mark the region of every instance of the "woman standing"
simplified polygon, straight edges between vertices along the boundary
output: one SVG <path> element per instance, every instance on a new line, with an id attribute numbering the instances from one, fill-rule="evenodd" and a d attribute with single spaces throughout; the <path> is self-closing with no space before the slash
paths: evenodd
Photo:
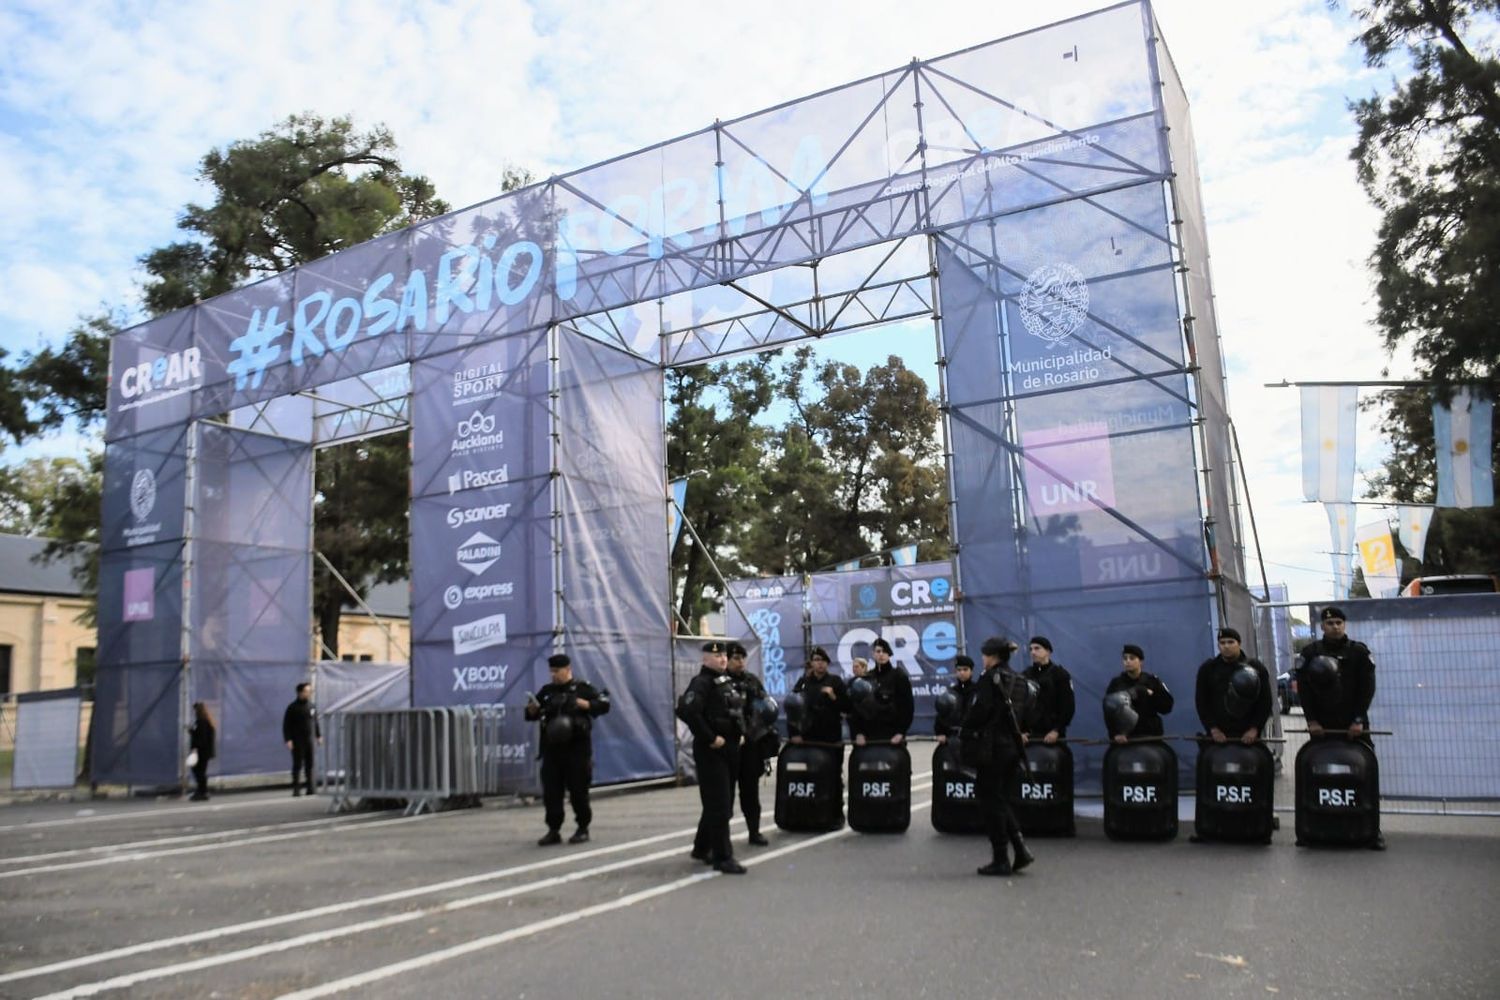
<path id="1" fill-rule="evenodd" d="M 191 765 L 196 787 L 195 793 L 190 797 L 194 801 L 204 801 L 208 799 L 207 788 L 207 771 L 209 762 L 216 754 L 216 727 L 212 716 L 204 702 L 199 701 L 193 704 L 194 722 L 189 728 L 190 738 L 190 756 L 196 755 Z"/>

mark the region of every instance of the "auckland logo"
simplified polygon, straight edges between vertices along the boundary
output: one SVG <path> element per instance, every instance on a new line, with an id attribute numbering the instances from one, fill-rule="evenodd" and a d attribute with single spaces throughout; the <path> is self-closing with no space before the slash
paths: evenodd
<path id="1" fill-rule="evenodd" d="M 143 468 L 136 471 L 130 489 L 130 508 L 136 522 L 142 522 L 149 516 L 154 508 L 157 494 L 156 481 L 152 470 Z"/>
<path id="2" fill-rule="evenodd" d="M 456 553 L 458 564 L 476 576 L 481 575 L 498 561 L 501 553 L 501 543 L 482 532 L 474 532 L 458 549 Z"/>
<path id="3" fill-rule="evenodd" d="M 1079 270 L 1067 263 L 1056 262 L 1040 266 L 1032 271 L 1022 291 L 1019 302 L 1022 321 L 1028 332 L 1052 345 L 1063 341 L 1081 326 L 1087 315 L 1090 299 L 1086 280 Z"/>
<path id="4" fill-rule="evenodd" d="M 462 455 L 499 449 L 504 445 L 504 430 L 496 431 L 496 420 L 494 416 L 475 411 L 466 419 L 459 422 L 456 428 L 456 435 L 451 444 L 450 453 L 454 455 Z"/>

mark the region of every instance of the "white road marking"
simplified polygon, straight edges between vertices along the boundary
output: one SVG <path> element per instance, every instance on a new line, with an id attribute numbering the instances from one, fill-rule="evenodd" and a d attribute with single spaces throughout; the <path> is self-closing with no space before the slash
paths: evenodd
<path id="1" fill-rule="evenodd" d="M 234 802 L 160 808 L 133 807 L 123 811 L 97 815 L 94 809 L 80 810 L 78 814 L 66 819 L 38 821 L 0 826 L 0 832 L 38 829 L 57 826 L 147 818 L 151 819 L 183 813 L 190 813 L 199 815 L 250 807 L 262 808 L 296 803 L 301 805 L 301 800 L 282 795 L 266 795 Z"/>
<path id="2" fill-rule="evenodd" d="M 285 829 L 333 825 L 354 825 L 361 821 L 370 821 L 377 818 L 379 814 L 365 813 L 291 822 L 222 830 L 114 844 L 108 844 L 34 855 L 0 858 L 0 866 L 87 855 L 99 855 L 123 850 L 225 838 Z"/>

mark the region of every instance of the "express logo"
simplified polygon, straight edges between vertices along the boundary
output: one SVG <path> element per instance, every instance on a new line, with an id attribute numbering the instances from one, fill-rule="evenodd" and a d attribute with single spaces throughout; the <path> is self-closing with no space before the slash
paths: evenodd
<path id="1" fill-rule="evenodd" d="M 454 610 L 461 606 L 463 602 L 462 588 L 455 585 L 451 585 L 445 589 L 443 597 L 445 607 L 449 610 Z"/>
<path id="2" fill-rule="evenodd" d="M 1019 305 L 1023 324 L 1031 334 L 1053 345 L 1065 339 L 1081 326 L 1087 315 L 1090 298 L 1086 281 L 1082 273 L 1070 264 L 1056 262 L 1038 267 L 1030 274 L 1020 296 Z"/>
<path id="3" fill-rule="evenodd" d="M 460 588 L 455 585 L 447 587 L 444 592 L 444 603 L 448 610 L 455 610 L 467 602 L 482 602 L 502 600 L 512 597 L 514 593 L 514 584 L 510 582 L 491 584 L 473 585 Z"/>
<path id="4" fill-rule="evenodd" d="M 456 550 L 456 558 L 459 565 L 476 576 L 481 575 L 498 561 L 501 554 L 501 543 L 482 532 L 475 532 Z"/>
<path id="5" fill-rule="evenodd" d="M 153 472 L 149 469 L 136 470 L 131 486 L 129 499 L 131 512 L 137 522 L 142 522 L 148 517 L 154 508 L 157 494 L 156 481 Z"/>
<path id="6" fill-rule="evenodd" d="M 493 450 L 503 447 L 505 433 L 496 430 L 496 420 L 494 416 L 475 411 L 466 419 L 459 422 L 456 428 L 456 435 L 451 444 L 450 454 L 460 455 Z"/>

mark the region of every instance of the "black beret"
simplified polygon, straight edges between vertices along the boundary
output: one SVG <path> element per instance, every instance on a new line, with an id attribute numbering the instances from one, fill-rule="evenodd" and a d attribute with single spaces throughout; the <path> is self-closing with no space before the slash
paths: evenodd
<path id="1" fill-rule="evenodd" d="M 1140 659 L 1144 660 L 1144 653 L 1142 647 L 1134 644 L 1124 644 L 1122 651 L 1122 655 L 1130 655 Z"/>
<path id="2" fill-rule="evenodd" d="M 826 651 L 821 647 L 814 647 L 809 656 L 809 660 L 820 660 L 824 662 L 831 662 L 830 658 Z"/>
<path id="3" fill-rule="evenodd" d="M 547 664 L 550 669 L 558 669 L 570 666 L 571 662 L 570 658 L 565 654 L 556 654 L 548 657 Z"/>
<path id="4" fill-rule="evenodd" d="M 1028 644 L 1035 645 L 1039 645 L 1052 653 L 1053 647 L 1050 641 L 1047 637 L 1038 635 L 1031 637 Z"/>
<path id="5" fill-rule="evenodd" d="M 727 654 L 731 657 L 740 657 L 747 656 L 748 652 L 746 648 L 742 644 L 732 641 L 727 644 Z"/>
<path id="6" fill-rule="evenodd" d="M 992 656 L 1004 656 L 1016 648 L 1014 643 L 1009 640 L 998 637 L 992 637 L 985 640 L 981 648 L 981 654 Z"/>
<path id="7" fill-rule="evenodd" d="M 871 644 L 872 651 L 883 651 L 890 655 L 893 651 L 888 641 L 883 638 L 877 638 Z"/>
<path id="8" fill-rule="evenodd" d="M 710 641 L 704 643 L 701 648 L 703 653 L 721 653 L 725 652 L 725 643 L 718 641 Z"/>
<path id="9" fill-rule="evenodd" d="M 1224 627 L 1218 630 L 1218 639 L 1231 639 L 1237 642 L 1242 641 L 1240 633 L 1235 629 L 1231 627 Z"/>
<path id="10" fill-rule="evenodd" d="M 1346 616 L 1343 610 L 1336 606 L 1328 606 L 1323 608 L 1320 614 L 1320 621 L 1337 620 L 1342 621 L 1346 621 Z"/>
<path id="11" fill-rule="evenodd" d="M 972 669 L 975 663 L 970 656 L 960 654 L 955 659 L 955 668 L 968 668 Z"/>

